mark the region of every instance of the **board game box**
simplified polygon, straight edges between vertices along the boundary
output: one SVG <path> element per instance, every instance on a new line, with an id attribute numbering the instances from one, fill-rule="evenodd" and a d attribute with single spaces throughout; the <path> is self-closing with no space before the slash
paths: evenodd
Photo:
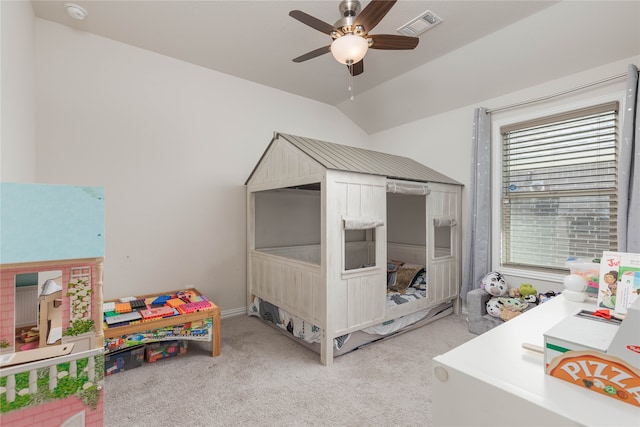
<path id="1" fill-rule="evenodd" d="M 615 311 L 622 314 L 626 314 L 627 310 L 640 294 L 640 254 L 625 253 L 621 256 L 618 275 L 618 281 L 616 297 Z"/>
<path id="2" fill-rule="evenodd" d="M 626 313 L 627 309 L 639 295 L 640 291 L 640 254 L 632 253 L 604 251 L 600 264 L 599 290 L 597 303 L 598 307 L 613 310 L 622 314 Z"/>

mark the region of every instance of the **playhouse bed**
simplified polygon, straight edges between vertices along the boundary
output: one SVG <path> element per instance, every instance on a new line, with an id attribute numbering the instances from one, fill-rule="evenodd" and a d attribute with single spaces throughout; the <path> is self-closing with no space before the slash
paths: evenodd
<path id="1" fill-rule="evenodd" d="M 320 352 L 321 363 L 330 365 L 333 357 L 363 345 L 427 323 L 459 309 L 461 188 L 459 183 L 411 159 L 312 139 L 277 133 L 246 183 L 247 187 L 247 311 L 249 315 L 261 314 L 271 325 L 307 339 L 300 341 Z M 421 270 L 423 277 L 414 284 Z"/>

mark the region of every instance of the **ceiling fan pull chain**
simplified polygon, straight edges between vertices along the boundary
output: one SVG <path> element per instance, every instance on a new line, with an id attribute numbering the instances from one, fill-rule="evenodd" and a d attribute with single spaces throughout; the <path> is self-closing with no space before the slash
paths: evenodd
<path id="1" fill-rule="evenodd" d="M 347 74 L 349 75 L 348 80 L 349 78 L 348 85 L 348 90 L 350 94 L 350 101 L 353 101 L 354 99 L 353 90 L 353 86 L 354 82 L 352 73 L 350 72 Z M 351 68 L 354 65 L 350 65 Z"/>

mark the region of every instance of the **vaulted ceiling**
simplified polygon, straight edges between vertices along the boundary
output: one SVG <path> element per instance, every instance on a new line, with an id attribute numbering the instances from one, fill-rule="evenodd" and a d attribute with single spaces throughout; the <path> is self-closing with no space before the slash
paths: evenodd
<path id="1" fill-rule="evenodd" d="M 294 63 L 291 59 L 332 42 L 330 37 L 290 17 L 289 12 L 297 9 L 332 25 L 340 18 L 339 0 L 259 1 L 221 1 L 217 0 L 181 1 L 98 0 L 73 2 L 89 12 L 83 21 L 73 20 L 65 11 L 66 1 L 32 1 L 35 16 L 234 76 L 335 106 L 369 134 L 419 119 L 621 59 L 640 54 L 640 1 L 442 1 L 399 0 L 371 33 L 376 34 L 399 34 L 397 29 L 429 9 L 443 21 L 420 35 L 418 46 L 413 50 L 370 50 L 365 57 L 364 73 L 350 80 L 346 66 L 335 61 L 329 53 L 301 63 Z M 350 100 L 349 84 L 353 87 L 354 100 Z M 363 9 L 370 1 L 361 1 Z"/>

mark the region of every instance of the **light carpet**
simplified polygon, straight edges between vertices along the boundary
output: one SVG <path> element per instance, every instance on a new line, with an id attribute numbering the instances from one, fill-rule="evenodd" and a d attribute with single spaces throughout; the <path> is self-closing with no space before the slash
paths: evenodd
<path id="1" fill-rule="evenodd" d="M 465 317 L 450 315 L 418 329 L 366 347 L 335 359 L 331 367 L 320 365 L 320 356 L 253 317 L 241 316 L 226 318 L 221 321 L 221 356 L 211 358 L 210 343 L 189 341 L 187 354 L 153 363 L 144 363 L 141 367 L 107 377 L 105 381 L 105 426 L 331 426 L 431 426 L 432 414 L 431 394 L 432 358 L 461 344 L 476 336 L 469 333 Z"/>

